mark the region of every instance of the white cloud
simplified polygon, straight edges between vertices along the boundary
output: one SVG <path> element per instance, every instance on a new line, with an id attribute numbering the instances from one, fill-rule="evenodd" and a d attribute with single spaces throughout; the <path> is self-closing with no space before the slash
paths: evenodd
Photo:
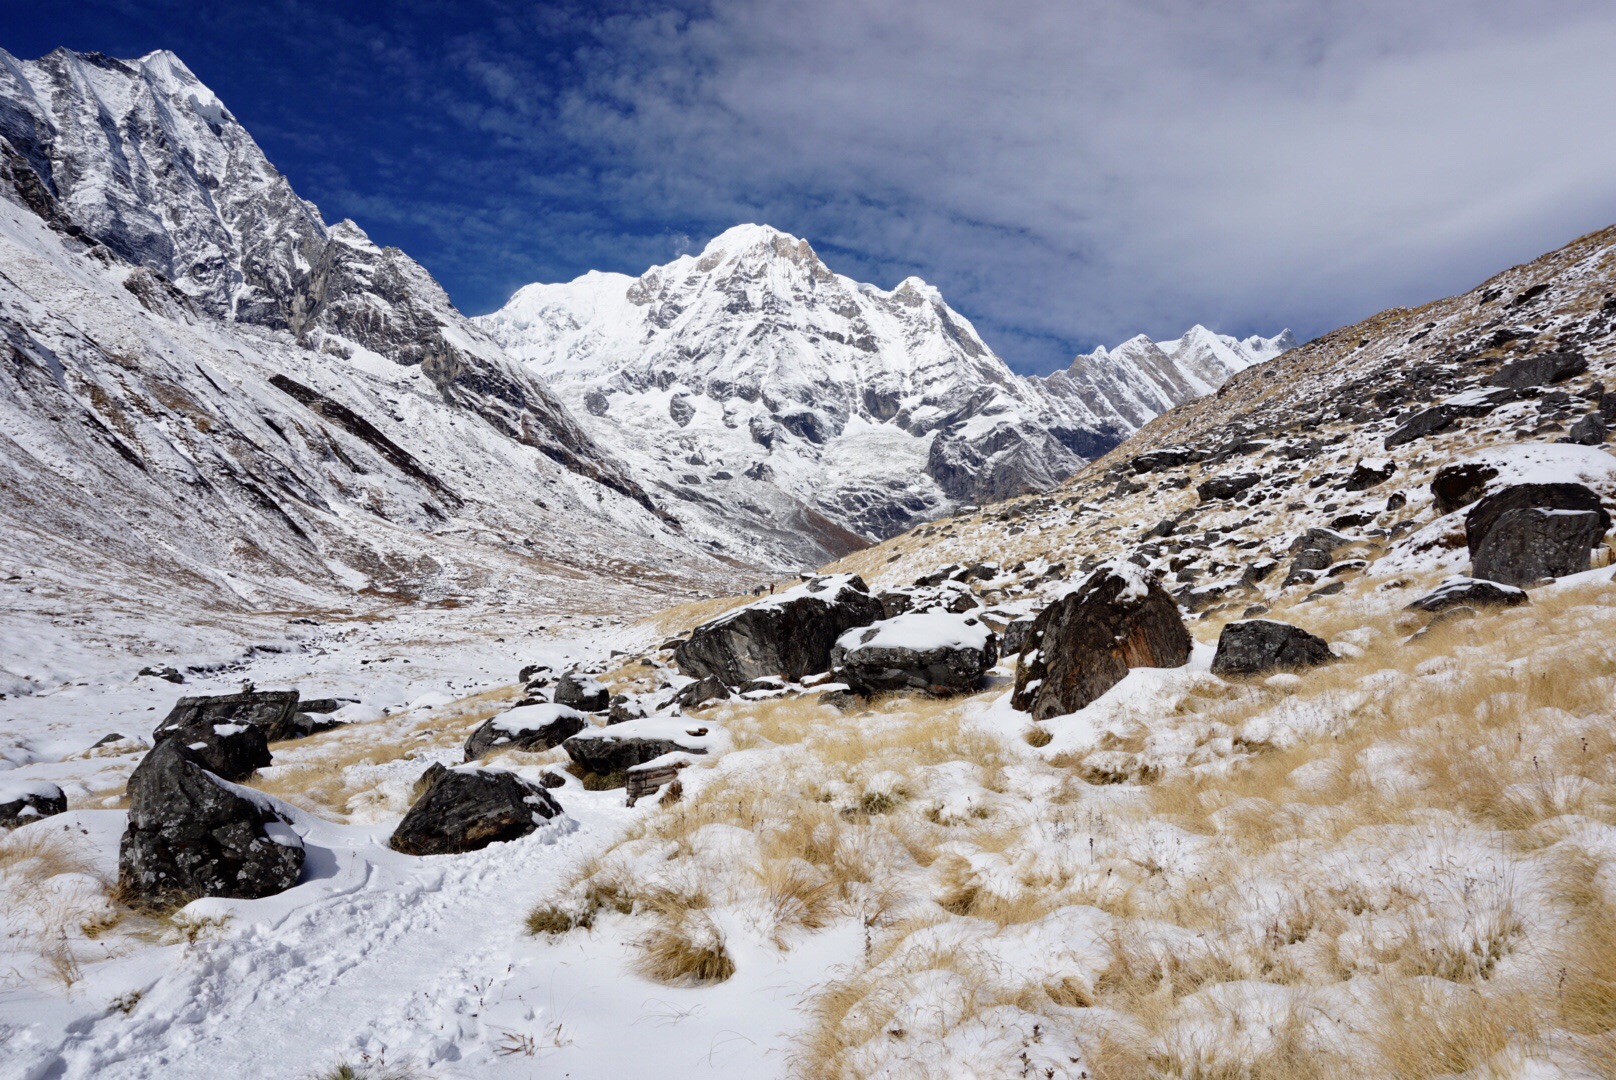
<path id="1" fill-rule="evenodd" d="M 1026 3 L 721 0 L 699 17 L 667 12 L 602 20 L 570 86 L 542 111 L 592 163 L 600 198 L 638 219 L 725 224 L 759 218 L 810 237 L 844 270 L 890 284 L 911 271 L 934 281 L 1014 359 L 1046 368 L 1067 349 L 1144 332 L 1168 336 L 1194 320 L 1244 333 L 1290 322 L 1309 332 L 1458 288 L 1616 218 L 1616 141 L 1609 105 L 1616 96 L 1616 9 L 1589 2 L 1244 2 Z M 515 136 L 540 121 L 497 58 L 478 56 L 479 78 L 503 105 L 486 111 L 486 128 Z"/>

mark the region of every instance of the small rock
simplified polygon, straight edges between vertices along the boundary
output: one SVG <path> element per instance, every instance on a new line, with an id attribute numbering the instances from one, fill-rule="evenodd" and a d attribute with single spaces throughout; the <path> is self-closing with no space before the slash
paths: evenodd
<path id="1" fill-rule="evenodd" d="M 670 698 L 670 703 L 688 709 L 696 709 L 719 701 L 728 700 L 731 696 L 730 690 L 718 679 L 709 675 L 683 687 Z"/>
<path id="2" fill-rule="evenodd" d="M 1367 459 L 1358 461 L 1353 472 L 1344 485 L 1346 491 L 1363 491 L 1383 483 L 1394 475 L 1397 469 L 1396 463 L 1389 459 Z"/>
<path id="3" fill-rule="evenodd" d="M 1593 446 L 1602 445 L 1607 437 L 1607 425 L 1601 413 L 1595 412 L 1586 415 L 1572 425 L 1567 434 L 1566 441 L 1571 444 Z"/>
<path id="4" fill-rule="evenodd" d="M 1324 640 L 1297 627 L 1280 622 L 1254 619 L 1249 621 L 1228 623 L 1221 632 L 1211 668 L 1213 674 L 1226 677 L 1265 674 L 1277 671 L 1297 671 L 1337 660 Z"/>
<path id="5" fill-rule="evenodd" d="M 1524 590 L 1491 581 L 1460 577 L 1449 579 L 1432 591 L 1407 605 L 1405 610 L 1435 613 L 1461 606 L 1479 607 L 1514 606 L 1529 603 L 1529 596 Z"/>
<path id="6" fill-rule="evenodd" d="M 183 684 L 185 680 L 184 675 L 172 666 L 149 666 L 143 668 L 138 672 L 138 676 L 156 677 L 177 684 Z"/>
<path id="7" fill-rule="evenodd" d="M 574 671 L 563 674 L 555 685 L 554 702 L 584 712 L 605 712 L 610 706 L 611 692 L 607 687 L 588 675 Z"/>
<path id="8" fill-rule="evenodd" d="M 1238 474 L 1233 476 L 1215 477 L 1199 484 L 1196 490 L 1201 501 L 1232 498 L 1251 488 L 1260 482 L 1262 478 L 1259 474 Z"/>
<path id="9" fill-rule="evenodd" d="M 586 727 L 587 723 L 582 713 L 568 706 L 556 703 L 543 703 L 512 709 L 483 723 L 470 734 L 464 748 L 465 758 L 469 763 L 497 750 L 517 750 L 527 752 L 540 752 L 557 746 Z"/>
<path id="10" fill-rule="evenodd" d="M 59 785 L 46 781 L 9 779 L 0 773 L 0 828 L 17 828 L 36 820 L 66 812 L 66 797 Z"/>
<path id="11" fill-rule="evenodd" d="M 960 618 L 937 612 L 911 613 L 846 632 L 830 652 L 833 675 L 856 692 L 867 694 L 911 690 L 941 695 L 969 692 L 998 660 L 997 639 L 990 629 L 975 618 Z"/>

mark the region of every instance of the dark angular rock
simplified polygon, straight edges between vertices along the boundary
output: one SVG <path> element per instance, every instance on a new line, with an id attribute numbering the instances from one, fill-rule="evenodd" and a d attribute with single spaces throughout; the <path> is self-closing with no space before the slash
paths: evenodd
<path id="1" fill-rule="evenodd" d="M 1485 381 L 1486 385 L 1508 388 L 1517 391 L 1551 385 L 1586 371 L 1588 364 L 1582 354 L 1574 352 L 1550 352 L 1528 357 L 1508 363 Z"/>
<path id="2" fill-rule="evenodd" d="M 700 708 L 708 704 L 730 699 L 731 695 L 729 688 L 720 680 L 712 676 L 705 676 L 683 687 L 673 695 L 669 703 L 684 708 Z"/>
<path id="3" fill-rule="evenodd" d="M 1609 432 L 1604 417 L 1598 411 L 1586 415 L 1572 425 L 1567 434 L 1566 441 L 1572 444 L 1594 446 L 1603 444 Z"/>
<path id="4" fill-rule="evenodd" d="M 1498 476 L 1498 471 L 1494 466 L 1481 462 L 1461 462 L 1444 466 L 1437 471 L 1431 483 L 1436 512 L 1441 515 L 1449 514 L 1479 499 L 1485 491 L 1486 485 Z"/>
<path id="5" fill-rule="evenodd" d="M 302 735 L 295 718 L 300 709 L 298 691 L 247 691 L 235 694 L 181 697 L 160 727 L 187 727 L 202 723 L 247 724 L 260 729 L 267 741 L 280 741 Z"/>
<path id="6" fill-rule="evenodd" d="M 1327 663 L 1337 659 L 1324 640 L 1295 626 L 1273 621 L 1255 619 L 1227 624 L 1221 632 L 1211 669 L 1213 674 L 1226 677 L 1259 675 L 1277 671 L 1297 671 Z"/>
<path id="7" fill-rule="evenodd" d="M 172 666 L 149 666 L 141 669 L 137 674 L 141 676 L 156 677 L 177 684 L 183 684 L 185 680 L 184 675 Z"/>
<path id="8" fill-rule="evenodd" d="M 201 697 L 182 697 L 153 733 L 155 743 L 174 741 L 188 759 L 228 781 L 242 781 L 273 761 L 268 746 L 271 731 L 278 738 L 287 737 L 287 732 L 296 731 L 297 691 L 272 691 Z"/>
<path id="9" fill-rule="evenodd" d="M 52 782 L 8 780 L 0 773 L 0 828 L 16 828 L 34 821 L 65 812 L 66 798 L 61 788 Z"/>
<path id="10" fill-rule="evenodd" d="M 620 694 L 613 697 L 607 716 L 607 725 L 623 723 L 649 715 L 649 709 L 643 701 Z"/>
<path id="11" fill-rule="evenodd" d="M 1137 476 L 1180 466 L 1200 459 L 1201 455 L 1195 451 L 1185 448 L 1168 448 L 1140 455 L 1130 460 L 1128 465 Z"/>
<path id="12" fill-rule="evenodd" d="M 877 598 L 881 605 L 882 611 L 882 618 L 891 618 L 904 613 L 912 609 L 915 598 L 913 594 L 905 591 L 897 590 L 890 590 L 877 594 Z"/>
<path id="13" fill-rule="evenodd" d="M 508 771 L 478 766 L 462 766 L 435 773 L 424 793 L 416 801 L 389 839 L 390 848 L 411 855 L 452 854 L 479 850 L 491 844 L 519 839 L 563 812 L 550 792 Z"/>
<path id="14" fill-rule="evenodd" d="M 1012 707 L 1031 713 L 1036 721 L 1073 712 L 1091 703 L 1135 667 L 1177 667 L 1187 663 L 1192 642 L 1174 601 L 1160 586 L 1130 564 L 1102 564 L 1076 591 L 1050 605 L 1036 620 L 1017 665 Z"/>
<path id="15" fill-rule="evenodd" d="M 1032 627 L 1036 621 L 1036 616 L 1026 616 L 1015 619 L 1006 625 L 1001 635 L 1001 648 L 1003 656 L 1019 655 L 1022 651 Z"/>
<path id="16" fill-rule="evenodd" d="M 1445 431 L 1458 419 L 1484 416 L 1515 398 L 1514 390 L 1499 388 L 1487 394 L 1476 394 L 1473 400 L 1443 403 L 1416 414 L 1383 440 L 1387 450 Z"/>
<path id="17" fill-rule="evenodd" d="M 1171 519 L 1163 519 L 1154 526 L 1145 534 L 1146 538 L 1163 538 L 1171 536 L 1177 531 L 1177 523 Z"/>
<path id="18" fill-rule="evenodd" d="M 536 663 L 527 665 L 520 669 L 518 681 L 531 690 L 548 686 L 554 679 L 554 671 L 549 665 Z M 671 643 L 662 647 L 666 648 L 672 647 Z"/>
<path id="19" fill-rule="evenodd" d="M 589 675 L 577 672 L 569 672 L 562 675 L 555 685 L 554 702 L 585 712 L 604 712 L 610 707 L 611 691 Z"/>
<path id="20" fill-rule="evenodd" d="M 1468 578 L 1456 578 L 1449 580 L 1430 592 L 1407 605 L 1405 610 L 1435 613 L 1463 606 L 1469 608 L 1511 606 L 1529 603 L 1528 594 L 1523 590 L 1491 581 Z"/>
<path id="21" fill-rule="evenodd" d="M 159 742 L 134 771 L 129 780 L 129 823 L 119 847 L 119 886 L 134 906 L 157 908 L 177 906 L 203 896 L 257 898 L 285 891 L 297 882 L 305 858 L 302 842 L 269 797 L 227 783 L 190 759 L 177 739 Z"/>
<path id="22" fill-rule="evenodd" d="M 479 725 L 468 738 L 464 748 L 466 761 L 473 761 L 497 750 L 543 751 L 557 746 L 588 725 L 581 713 L 566 705 L 545 703 L 514 708 Z"/>
<path id="23" fill-rule="evenodd" d="M 1363 491 L 1378 485 L 1391 478 L 1397 470 L 1397 464 L 1389 459 L 1380 460 L 1360 460 L 1356 465 L 1353 472 L 1344 485 L 1346 491 Z"/>
<path id="24" fill-rule="evenodd" d="M 998 638 L 976 618 L 946 619 L 933 612 L 899 617 L 845 633 L 831 650 L 831 666 L 835 678 L 861 694 L 916 690 L 938 695 L 962 693 L 975 689 L 988 669 L 998 661 Z"/>
<path id="25" fill-rule="evenodd" d="M 1263 477 L 1257 474 L 1238 474 L 1233 476 L 1215 477 L 1199 484 L 1196 489 L 1201 501 L 1231 498 L 1242 493 L 1259 483 Z"/>
<path id="26" fill-rule="evenodd" d="M 1313 600 L 1338 594 L 1344 590 L 1346 582 L 1340 581 L 1335 581 L 1312 592 L 1303 597 L 1301 602 L 1309 602 Z"/>
<path id="27" fill-rule="evenodd" d="M 776 675 L 791 681 L 829 669 L 829 652 L 841 634 L 854 627 L 868 625 L 882 616 L 882 606 L 855 574 L 814 579 L 780 596 L 739 609 L 699 627 L 675 651 L 675 660 L 683 673 L 698 678 L 711 676 L 728 685 L 739 685 L 753 678 Z"/>
<path id="28" fill-rule="evenodd" d="M 582 770 L 601 776 L 611 776 L 669 753 L 680 751 L 695 754 L 706 754 L 705 749 L 682 744 L 672 739 L 629 735 L 613 735 L 608 727 L 597 733 L 593 732 L 567 739 L 563 746 L 571 758 Z"/>
<path id="29" fill-rule="evenodd" d="M 1497 516 L 1490 528 L 1472 548 L 1472 576 L 1519 586 L 1545 578 L 1557 578 L 1591 569 L 1591 550 L 1603 539 L 1610 520 L 1602 511 L 1553 509 L 1538 507 L 1526 507 L 1508 510 Z"/>

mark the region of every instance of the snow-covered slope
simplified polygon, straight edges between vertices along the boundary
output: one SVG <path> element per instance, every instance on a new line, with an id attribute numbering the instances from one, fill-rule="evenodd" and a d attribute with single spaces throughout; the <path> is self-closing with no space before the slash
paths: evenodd
<path id="1" fill-rule="evenodd" d="M 458 312 L 428 273 L 400 250 L 376 247 L 352 221 L 327 229 L 316 207 L 299 197 L 221 102 L 174 54 L 160 50 L 132 62 L 60 49 L 38 60 L 21 61 L 0 50 L 0 151 L 23 201 L 67 231 L 92 238 L 123 259 L 159 274 L 201 311 L 222 319 L 286 331 L 300 344 L 343 359 L 362 349 L 423 372 L 447 400 L 578 472 L 652 505 L 626 475 L 593 445 L 540 382 L 514 364 Z"/>
<path id="2" fill-rule="evenodd" d="M 1059 388 L 1014 374 L 936 289 L 913 277 L 889 291 L 831 272 L 808 242 L 766 226 L 741 224 L 716 237 L 701 253 L 653 268 L 638 278 L 593 272 L 567 284 L 530 284 L 497 313 L 475 320 L 517 357 L 545 376 L 600 441 L 624 452 L 647 483 L 679 497 L 714 529 L 767 531 L 774 521 L 821 517 L 864 538 L 882 538 L 957 506 L 1046 489 L 1168 407 L 1217 385 L 1229 372 L 1274 352 L 1272 342 L 1220 339 L 1197 328 L 1158 360 L 1159 371 L 1135 372 L 1119 350 L 1114 392 L 1083 393 L 1078 375 Z M 836 551 L 835 536 L 816 535 L 801 541 L 766 536 L 759 557 L 815 559 Z"/>
<path id="3" fill-rule="evenodd" d="M 676 531 L 624 472 L 594 446 L 541 382 L 459 315 L 430 276 L 401 252 L 376 247 L 350 222 L 329 228 L 295 195 L 213 97 L 167 53 L 127 62 L 60 51 L 34 63 L 0 55 L 0 328 L 7 359 L 0 366 L 0 576 L 28 582 L 8 598 L 0 649 L 0 692 L 22 691 L 73 665 L 71 653 L 92 635 L 128 632 L 130 654 L 205 638 L 231 619 L 267 610 L 322 610 L 477 597 L 567 609 L 590 583 L 591 603 L 615 596 L 627 607 L 656 607 L 672 582 L 733 580 L 734 569 Z"/>

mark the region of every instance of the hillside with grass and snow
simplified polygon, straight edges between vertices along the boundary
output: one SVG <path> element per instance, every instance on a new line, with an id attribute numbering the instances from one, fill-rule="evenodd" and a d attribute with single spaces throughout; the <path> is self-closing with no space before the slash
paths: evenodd
<path id="1" fill-rule="evenodd" d="M 0 1077 L 756 1077 L 1595 1078 L 1616 1075 L 1616 590 L 1613 574 L 1616 229 L 1593 233 L 1452 298 L 1382 314 L 1301 345 L 1187 337 L 1122 345 L 1182 399 L 1094 383 L 1139 431 L 1049 487 L 922 522 L 802 575 L 778 576 L 719 551 L 663 504 L 643 453 L 572 417 L 567 379 L 551 390 L 400 260 L 309 211 L 296 241 L 342 272 L 310 292 L 304 266 L 243 247 L 235 210 L 192 195 L 183 169 L 130 179 L 188 209 L 147 224 L 218 247 L 223 265 L 118 233 L 140 216 L 119 188 L 68 184 L 95 139 L 63 104 L 89 85 L 125 139 L 174 120 L 163 100 L 213 118 L 187 136 L 248 161 L 227 115 L 163 55 L 132 63 L 68 54 L 22 67 L 30 108 L 0 116 L 4 437 L 0 604 Z M 674 400 L 623 357 L 606 417 Z M 767 248 L 830 289 L 807 246 L 771 235 Z M 859 304 L 911 306 L 863 286 Z"/>

